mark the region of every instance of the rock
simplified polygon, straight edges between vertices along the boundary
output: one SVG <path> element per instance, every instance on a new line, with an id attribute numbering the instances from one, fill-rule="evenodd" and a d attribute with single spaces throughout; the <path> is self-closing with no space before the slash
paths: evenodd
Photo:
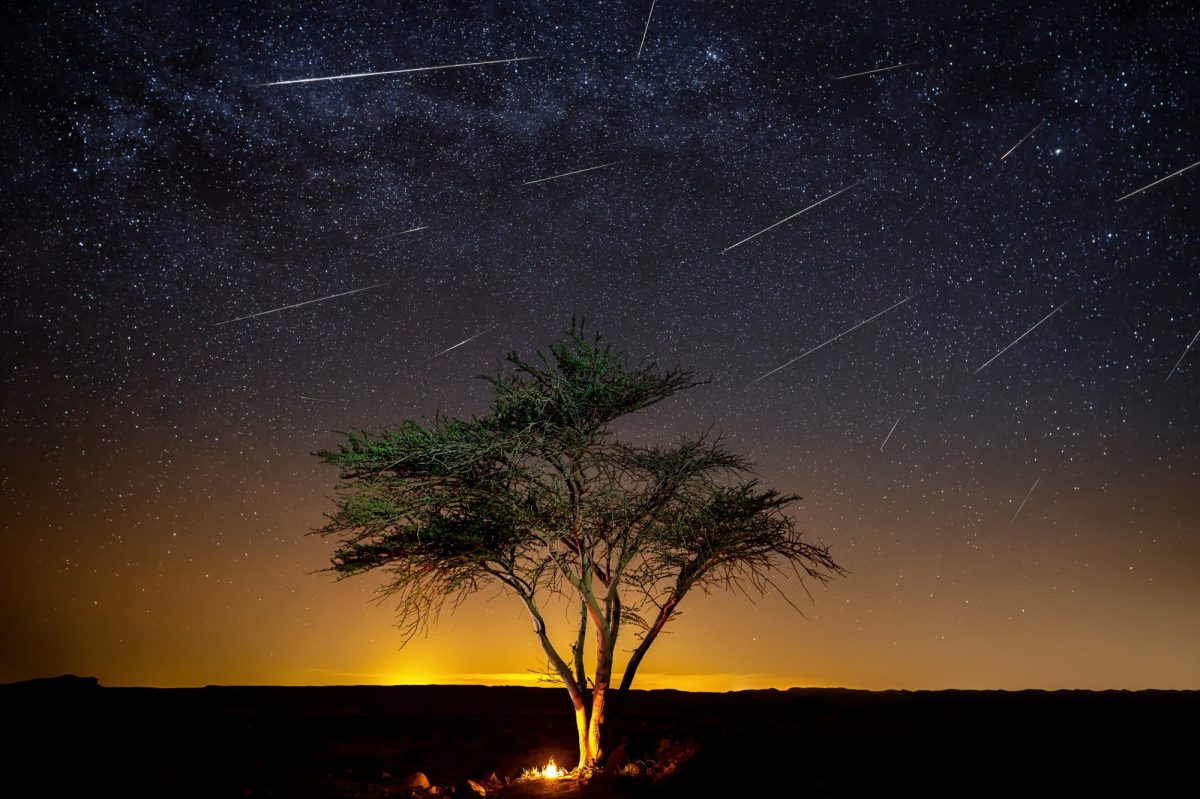
<path id="1" fill-rule="evenodd" d="M 462 790 L 455 790 L 456 795 L 460 794 L 467 797 L 476 796 L 487 796 L 487 790 L 484 786 L 473 780 L 468 779 L 458 787 Z"/>
<path id="2" fill-rule="evenodd" d="M 426 775 L 421 772 L 414 772 L 402 780 L 400 784 L 402 788 L 428 790 L 431 785 Z"/>
<path id="3" fill-rule="evenodd" d="M 659 741 L 655 752 L 654 763 L 647 772 L 652 780 L 656 781 L 672 774 L 695 755 L 699 748 L 698 744 L 691 740 L 685 740 L 674 742 L 664 737 Z"/>
<path id="4" fill-rule="evenodd" d="M 618 774 L 629 762 L 629 758 L 625 743 L 623 740 L 619 745 L 615 747 L 605 760 L 604 770 L 606 774 Z"/>

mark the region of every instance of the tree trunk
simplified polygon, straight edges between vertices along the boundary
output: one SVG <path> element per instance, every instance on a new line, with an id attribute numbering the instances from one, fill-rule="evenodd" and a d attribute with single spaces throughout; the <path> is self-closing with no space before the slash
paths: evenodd
<path id="1" fill-rule="evenodd" d="M 607 684 L 598 681 L 592 690 L 592 706 L 588 732 L 588 753 L 591 767 L 599 765 L 605 753 L 603 743 L 603 738 L 605 718 L 605 707 L 607 688 Z"/>
<path id="2" fill-rule="evenodd" d="M 607 693 L 612 673 L 613 651 L 613 642 L 597 629 L 597 660 L 594 684 L 591 693 L 591 710 L 588 722 L 587 749 L 587 765 L 594 767 L 599 765 L 605 753 L 604 739 Z"/>
<path id="3" fill-rule="evenodd" d="M 622 681 L 619 687 L 619 691 L 623 694 L 629 690 L 632 684 L 640 663 L 649 647 L 650 646 L 639 646 L 634 652 L 626 666 Z M 650 642 L 654 641 L 651 637 Z"/>
<path id="4" fill-rule="evenodd" d="M 587 683 L 584 654 L 588 616 L 587 602 L 581 601 L 580 606 L 580 619 L 578 635 L 572 649 L 576 681 L 581 691 L 586 691 Z"/>
<path id="5" fill-rule="evenodd" d="M 636 648 L 627 664 L 619 690 L 621 694 L 625 693 L 631 686 L 637 670 L 646 653 L 670 618 L 679 601 L 678 597 L 673 597 L 663 607 L 638 646 Z"/>
<path id="6" fill-rule="evenodd" d="M 579 759 L 577 768 L 583 768 L 592 766 L 592 760 L 590 756 L 589 737 L 588 708 L 581 700 L 575 707 L 575 715 L 578 737 Z"/>
<path id="7" fill-rule="evenodd" d="M 578 737 L 579 755 L 578 768 L 595 768 L 599 766 L 605 753 L 604 748 L 605 707 L 607 696 L 606 686 L 598 684 L 592 691 L 592 702 L 589 708 L 586 703 L 579 703 L 575 708 L 575 717 Z"/>
<path id="8" fill-rule="evenodd" d="M 524 601 L 532 619 L 534 630 L 547 657 L 567 689 L 574 708 L 579 739 L 580 767 L 593 765 L 595 761 L 589 737 L 590 730 L 587 705 L 584 692 L 584 687 L 579 684 L 572 673 L 571 668 L 558 654 L 549 639 L 544 621 L 531 596 L 526 593 L 518 592 Z"/>

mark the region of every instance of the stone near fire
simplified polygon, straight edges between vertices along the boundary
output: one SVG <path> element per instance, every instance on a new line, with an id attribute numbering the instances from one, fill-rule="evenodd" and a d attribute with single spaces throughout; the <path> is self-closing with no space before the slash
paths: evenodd
<path id="1" fill-rule="evenodd" d="M 405 788 L 426 790 L 430 788 L 430 781 L 424 773 L 420 772 L 414 772 L 406 777 L 401 783 L 401 787 Z"/>
<path id="2" fill-rule="evenodd" d="M 611 752 L 606 759 L 604 770 L 606 774 L 618 774 L 629 762 L 629 757 L 624 739 Z"/>

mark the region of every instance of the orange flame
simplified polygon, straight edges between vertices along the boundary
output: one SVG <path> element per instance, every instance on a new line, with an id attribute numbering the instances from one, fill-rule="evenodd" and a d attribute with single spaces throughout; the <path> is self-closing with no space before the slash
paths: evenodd
<path id="1" fill-rule="evenodd" d="M 557 766 L 553 757 L 551 757 L 548 763 L 542 771 L 542 776 L 547 779 L 557 779 L 566 775 L 566 771 Z"/>

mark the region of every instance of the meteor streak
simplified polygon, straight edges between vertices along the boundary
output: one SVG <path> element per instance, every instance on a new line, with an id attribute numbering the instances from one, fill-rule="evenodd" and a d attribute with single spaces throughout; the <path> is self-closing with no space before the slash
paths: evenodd
<path id="1" fill-rule="evenodd" d="M 442 350 L 430 356 L 420 363 L 418 367 L 423 365 L 440 356 L 466 344 L 500 326 L 496 324 L 456 344 Z"/>
<path id="2" fill-rule="evenodd" d="M 1200 330 L 1198 330 L 1196 334 L 1183 352 L 1164 382 L 1169 381 L 1170 378 L 1175 372 L 1192 347 L 1200 337 Z"/>
<path id="3" fill-rule="evenodd" d="M 1017 517 L 1023 509 L 1040 481 L 1040 474 L 1029 490 L 1027 494 L 1010 521 L 1010 524 L 1014 523 Z"/>
<path id="4" fill-rule="evenodd" d="M 353 294 L 377 288 L 387 284 L 385 283 L 379 283 L 371 286 L 356 289 L 302 302 L 284 306 L 215 323 L 214 326 L 218 326 L 254 318 L 282 311 Z"/>
<path id="5" fill-rule="evenodd" d="M 894 70 L 913 65 L 918 62 L 907 62 L 902 64 L 859 72 L 835 77 L 832 80 L 840 80 L 860 76 Z"/>
<path id="6" fill-rule="evenodd" d="M 886 309 L 840 333 L 791 360 L 751 381 L 748 385 L 752 385 L 775 373 L 844 336 L 849 333 L 883 315 L 912 299 L 914 295 L 910 296 L 894 304 Z"/>
<path id="7" fill-rule="evenodd" d="M 378 237 L 378 240 L 384 240 L 393 238 L 428 229 L 428 226 L 420 226 L 403 231 Z"/>
<path id="8" fill-rule="evenodd" d="M 897 417 L 897 419 L 882 443 L 879 449 L 880 452 L 883 452 L 884 448 L 890 439 L 892 435 L 897 427 L 902 416 L 902 415 Z"/>
<path id="9" fill-rule="evenodd" d="M 523 182 L 521 185 L 530 185 L 555 179 L 600 169 L 620 163 L 620 161 L 614 161 L 603 164 L 586 168 L 563 173 L 543 178 Z"/>
<path id="10" fill-rule="evenodd" d="M 722 254 L 731 250 L 784 223 L 812 209 L 846 191 L 860 184 L 862 181 L 860 180 L 835 192 L 805 208 L 761 230 L 722 250 Z"/>
<path id="11" fill-rule="evenodd" d="M 1046 123 L 1044 119 L 1023 137 L 1011 148 L 1000 157 L 1001 162 L 1003 160 Z"/>
<path id="12" fill-rule="evenodd" d="M 635 60 L 640 59 L 640 55 L 642 51 L 655 6 L 657 0 L 652 0 L 650 10 L 645 25 L 642 37 Z"/>
<path id="13" fill-rule="evenodd" d="M 1133 191 L 1119 198 L 1116 202 L 1120 202 L 1171 178 L 1180 175 L 1196 166 L 1200 165 L 1200 161 L 1198 161 L 1149 184 Z"/>
<path id="14" fill-rule="evenodd" d="M 1001 355 L 1046 321 L 1063 307 L 1078 296 L 1078 292 L 1061 304 L 1027 330 L 1020 336 L 997 353 L 990 359 L 977 369 L 973 374 L 977 374 Z"/>
<path id="15" fill-rule="evenodd" d="M 423 67 L 360 73 L 351 73 L 339 75 L 278 81 L 256 84 L 256 87 L 301 84 L 317 82 L 341 80 L 366 77 L 420 72 L 440 70 L 523 61 L 536 59 L 540 56 L 533 56 L 481 61 Z"/>

